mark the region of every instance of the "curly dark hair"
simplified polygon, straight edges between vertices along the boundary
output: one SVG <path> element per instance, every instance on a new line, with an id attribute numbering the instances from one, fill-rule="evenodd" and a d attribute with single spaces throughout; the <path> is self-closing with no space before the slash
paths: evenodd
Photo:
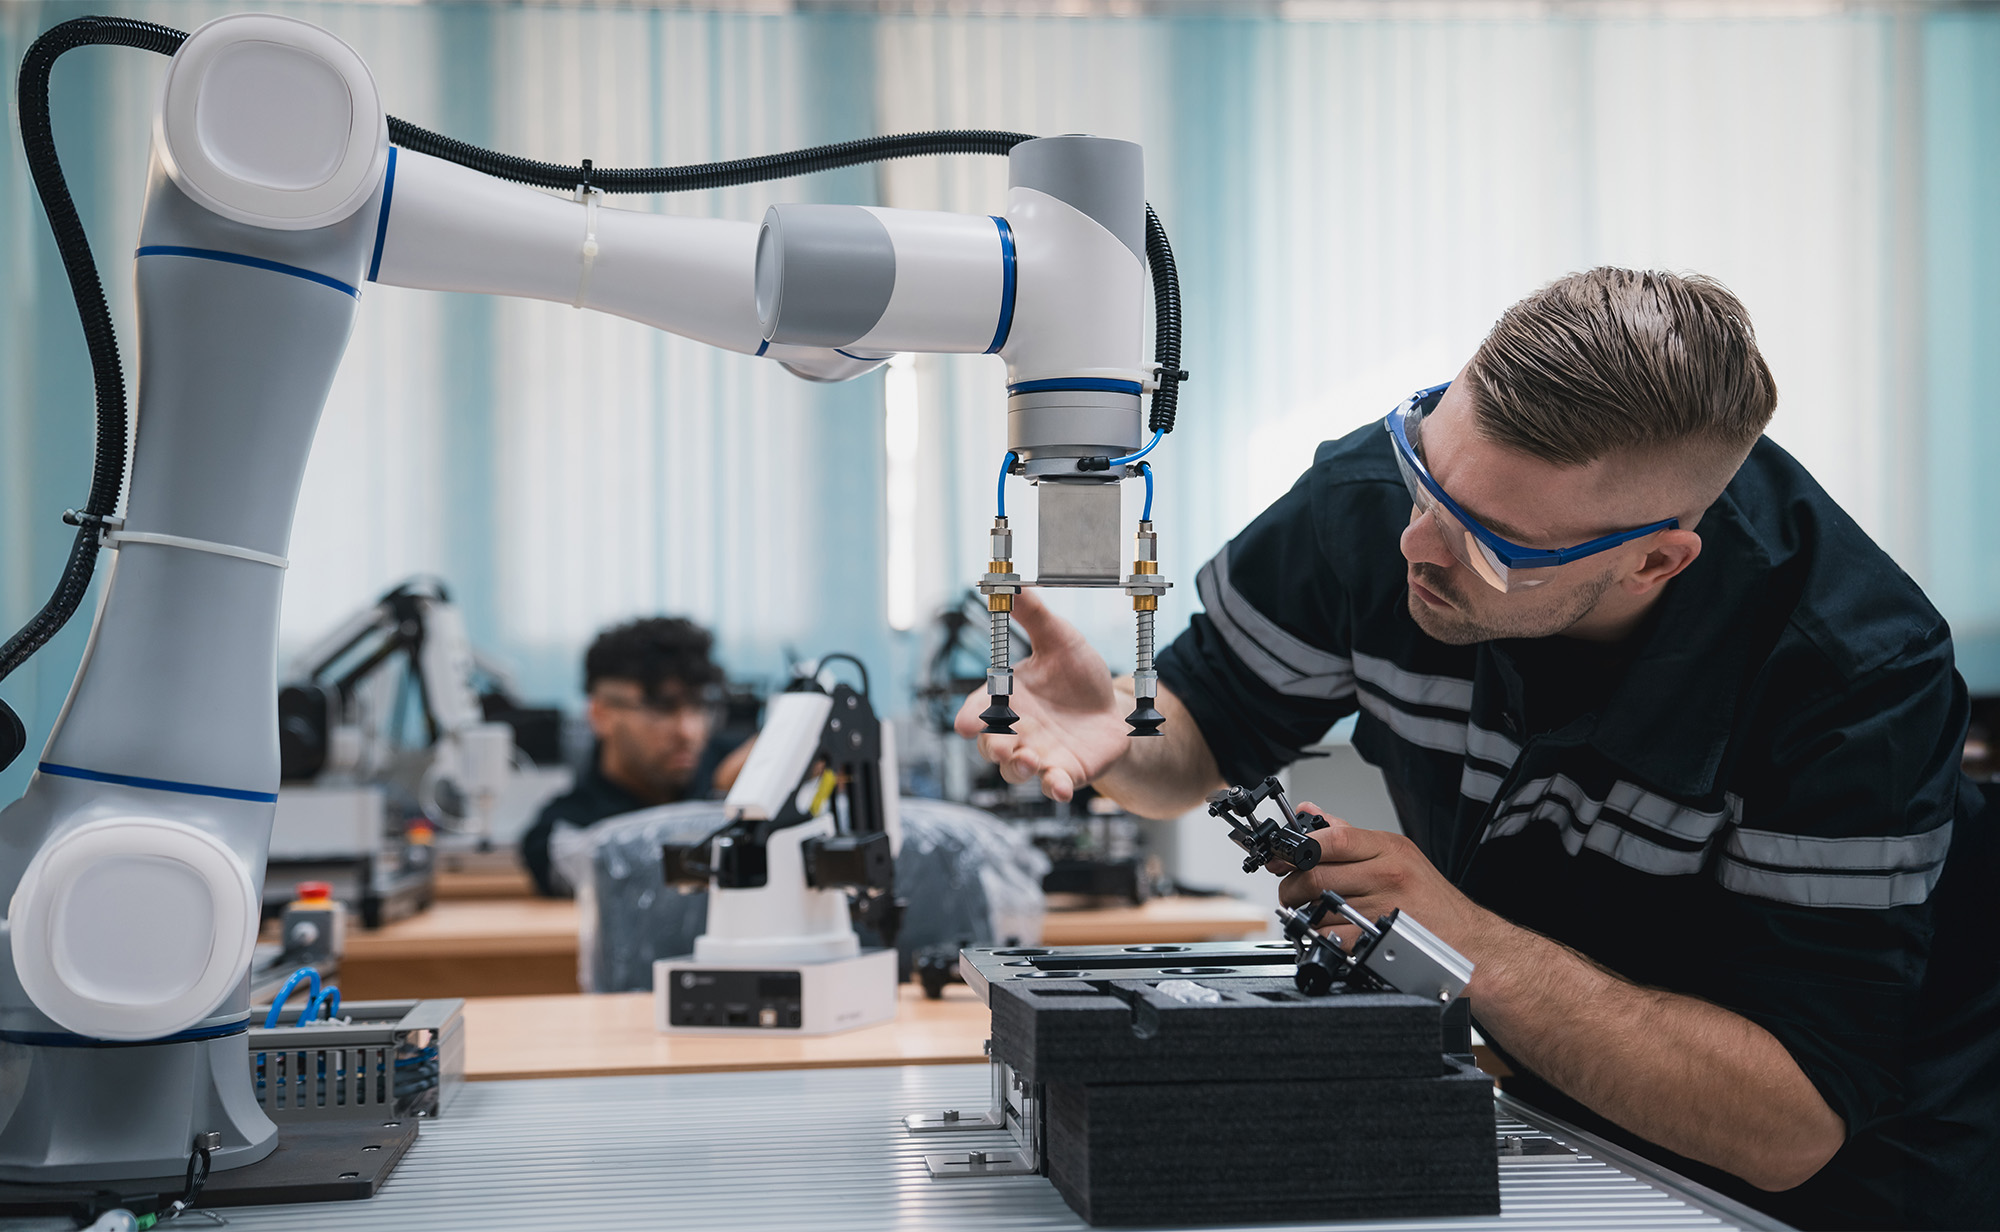
<path id="1" fill-rule="evenodd" d="M 678 682 L 689 694 L 723 681 L 725 672 L 711 659 L 713 640 L 711 633 L 688 619 L 677 617 L 649 617 L 631 621 L 602 631 L 587 651 L 584 662 L 585 692 L 605 678 L 637 682 L 649 697 L 659 697 L 667 682 Z"/>

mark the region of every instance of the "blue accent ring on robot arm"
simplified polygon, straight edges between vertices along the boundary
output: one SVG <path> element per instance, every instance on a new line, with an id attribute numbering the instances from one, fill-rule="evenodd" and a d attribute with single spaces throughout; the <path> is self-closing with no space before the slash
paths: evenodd
<path id="1" fill-rule="evenodd" d="M 56 776 L 117 785 L 259 803 L 276 803 L 277 795 L 272 792 L 260 792 L 136 776 L 94 771 L 43 761 L 37 767 L 39 772 Z"/>
<path id="2" fill-rule="evenodd" d="M 1071 378 L 1054 378 L 1022 382 L 1008 386 L 1009 395 L 1045 392 L 1105 392 L 1137 395 L 1142 392 L 1141 382 L 1108 378 L 1075 377 Z"/>
<path id="3" fill-rule="evenodd" d="M 249 1028 L 248 1015 L 227 1022 L 193 1028 L 164 1037 L 141 1040 L 110 1040 L 67 1032 L 39 1032 L 0 1030 L 0 1043 L 42 1047 L 87 1048 L 107 1049 L 112 1048 L 142 1047 L 206 1041 L 245 1033 Z"/>
<path id="4" fill-rule="evenodd" d="M 135 249 L 135 257 L 170 256 L 200 259 L 232 264 L 288 275 L 326 286 L 358 299 L 360 294 L 356 287 L 318 272 L 267 259 L 218 250 L 174 245 L 147 245 Z"/>
<path id="5" fill-rule="evenodd" d="M 1016 252 L 1010 225 L 1003 217 L 990 216 L 996 224 L 1000 242 L 1003 278 L 1000 314 L 993 339 L 985 354 L 998 353 L 1005 345 L 1010 335 L 1015 308 L 1017 283 Z"/>
<path id="6" fill-rule="evenodd" d="M 397 162 L 397 147 L 390 145 L 388 152 L 381 205 L 378 215 L 378 223 L 367 281 L 377 281 L 386 239 L 386 229 L 391 210 Z"/>

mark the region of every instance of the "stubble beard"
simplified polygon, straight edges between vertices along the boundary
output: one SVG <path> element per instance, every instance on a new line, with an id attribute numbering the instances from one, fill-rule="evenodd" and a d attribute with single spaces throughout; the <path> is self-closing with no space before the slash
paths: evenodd
<path id="1" fill-rule="evenodd" d="M 1456 606 L 1448 610 L 1433 609 L 1413 592 L 1407 594 L 1407 603 L 1412 619 L 1429 637 L 1449 645 L 1468 645 L 1493 640 L 1542 638 L 1562 633 L 1593 611 L 1615 580 L 1609 572 L 1562 595 L 1558 606 L 1508 612 L 1498 617 L 1479 618 L 1466 614 L 1464 596 L 1435 565 L 1421 563 L 1411 566 L 1416 578 L 1424 587 Z"/>

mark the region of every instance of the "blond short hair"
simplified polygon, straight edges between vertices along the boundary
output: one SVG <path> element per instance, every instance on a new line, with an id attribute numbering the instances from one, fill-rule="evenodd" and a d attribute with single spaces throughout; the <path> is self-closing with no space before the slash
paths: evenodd
<path id="1" fill-rule="evenodd" d="M 1467 367 L 1478 429 L 1491 441 L 1558 465 L 1579 466 L 1619 453 L 1674 455 L 1686 459 L 1710 503 L 1765 429 L 1775 409 L 1777 393 L 1743 304 L 1720 283 L 1702 276 L 1601 267 L 1565 276 L 1510 307 L 1490 332 Z"/>

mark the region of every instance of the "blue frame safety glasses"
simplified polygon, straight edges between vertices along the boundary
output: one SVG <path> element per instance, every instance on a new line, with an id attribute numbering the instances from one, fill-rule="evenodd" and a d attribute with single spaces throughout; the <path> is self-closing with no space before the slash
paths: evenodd
<path id="1" fill-rule="evenodd" d="M 1678 518 L 1669 518 L 1633 529 L 1603 536 L 1573 547 L 1552 550 L 1522 547 L 1491 531 L 1459 506 L 1430 474 L 1422 458 L 1421 428 L 1424 417 L 1435 408 L 1450 382 L 1417 391 L 1387 415 L 1385 425 L 1393 441 L 1400 470 L 1416 509 L 1434 518 L 1440 534 L 1454 555 L 1490 586 L 1505 594 L 1549 582 L 1552 569 L 1664 530 L 1679 528 Z"/>

